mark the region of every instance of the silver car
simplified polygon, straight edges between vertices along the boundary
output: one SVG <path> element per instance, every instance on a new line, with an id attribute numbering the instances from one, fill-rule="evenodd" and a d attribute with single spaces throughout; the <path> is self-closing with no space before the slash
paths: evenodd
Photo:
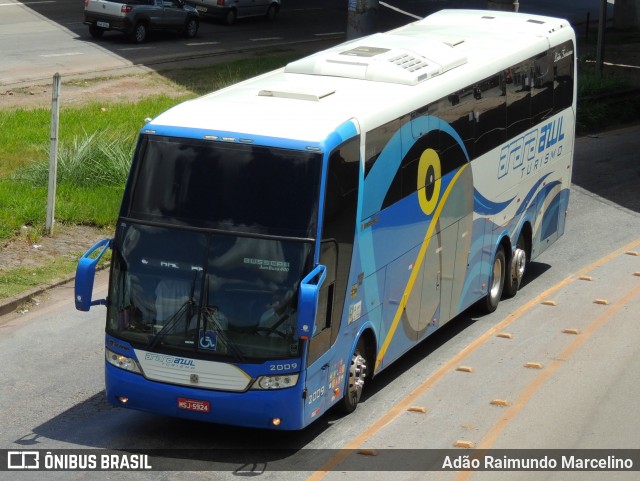
<path id="1" fill-rule="evenodd" d="M 186 3 L 196 8 L 201 15 L 221 19 L 228 25 L 233 24 L 238 18 L 263 16 L 268 20 L 273 20 L 279 11 L 281 4 L 281 0 L 186 0 Z"/>

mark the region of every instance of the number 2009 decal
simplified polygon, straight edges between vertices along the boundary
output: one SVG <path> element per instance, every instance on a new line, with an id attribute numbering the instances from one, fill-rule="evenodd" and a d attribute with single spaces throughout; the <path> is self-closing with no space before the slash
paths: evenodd
<path id="1" fill-rule="evenodd" d="M 269 369 L 270 371 L 275 372 L 282 372 L 287 371 L 294 370 L 298 368 L 298 364 L 296 363 L 284 363 L 286 364 L 281 364 L 271 365 Z"/>
<path id="2" fill-rule="evenodd" d="M 322 386 L 322 387 L 318 389 L 312 393 L 308 396 L 308 403 L 309 405 L 319 400 L 325 393 L 325 386 Z"/>

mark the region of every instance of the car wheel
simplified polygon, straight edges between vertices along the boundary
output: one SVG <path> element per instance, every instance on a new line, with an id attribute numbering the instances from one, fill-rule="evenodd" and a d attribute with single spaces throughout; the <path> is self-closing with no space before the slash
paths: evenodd
<path id="1" fill-rule="evenodd" d="M 89 32 L 92 37 L 97 39 L 102 37 L 104 33 L 104 29 L 96 26 L 97 25 L 90 25 L 89 28 Z"/>
<path id="2" fill-rule="evenodd" d="M 506 260 L 503 246 L 499 246 L 494 258 L 493 265 L 489 281 L 489 289 L 485 298 L 480 301 L 480 306 L 483 312 L 488 313 L 494 312 L 497 308 L 503 293 L 506 265 Z"/>
<path id="3" fill-rule="evenodd" d="M 146 24 L 142 23 L 137 23 L 130 37 L 133 42 L 138 43 L 142 43 L 146 40 L 147 36 L 147 28 Z"/>
<path id="4" fill-rule="evenodd" d="M 268 9 L 266 13 L 265 17 L 267 21 L 273 21 L 275 18 L 278 12 L 278 8 L 275 4 L 271 4 Z"/>
<path id="5" fill-rule="evenodd" d="M 188 38 L 192 38 L 196 37 L 199 27 L 199 22 L 198 20 L 194 18 L 189 18 L 191 19 L 188 19 L 183 31 L 184 35 Z"/>
<path id="6" fill-rule="evenodd" d="M 226 25 L 230 25 L 234 24 L 237 18 L 237 13 L 235 9 L 230 9 L 227 13 L 225 17 L 224 22 Z"/>

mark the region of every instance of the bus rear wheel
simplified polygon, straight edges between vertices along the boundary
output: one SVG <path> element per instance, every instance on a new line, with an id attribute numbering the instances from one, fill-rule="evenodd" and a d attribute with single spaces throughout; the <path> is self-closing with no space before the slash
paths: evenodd
<path id="1" fill-rule="evenodd" d="M 520 234 L 516 247 L 511 257 L 506 266 L 503 295 L 508 298 L 514 297 L 516 295 L 519 288 L 526 269 L 527 259 L 526 247 L 523 234 Z"/>
<path id="2" fill-rule="evenodd" d="M 497 308 L 503 293 L 506 265 L 506 259 L 503 245 L 499 246 L 494 258 L 493 265 L 489 281 L 489 289 L 487 295 L 481 302 L 480 306 L 483 312 L 490 313 L 494 312 Z"/>
<path id="3" fill-rule="evenodd" d="M 351 364 L 349 368 L 345 394 L 342 400 L 342 411 L 347 414 L 354 411 L 359 403 L 367 374 L 368 363 L 367 363 L 364 340 L 361 337 L 352 356 Z"/>

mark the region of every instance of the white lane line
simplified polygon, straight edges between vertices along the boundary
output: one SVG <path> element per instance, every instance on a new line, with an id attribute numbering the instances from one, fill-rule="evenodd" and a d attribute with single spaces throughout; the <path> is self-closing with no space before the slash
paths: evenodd
<path id="1" fill-rule="evenodd" d="M 82 55 L 85 53 L 79 52 L 66 52 L 66 53 L 46 54 L 39 55 L 42 57 L 46 57 L 49 58 L 54 57 L 73 56 L 78 55 Z"/>
<path id="2" fill-rule="evenodd" d="M 26 5 L 39 4 L 52 3 L 56 3 L 56 1 L 54 0 L 44 0 L 42 1 L 24 2 L 4 3 L 0 3 L 0 7 L 3 6 L 19 6 Z"/>
<path id="3" fill-rule="evenodd" d="M 255 42 L 267 41 L 278 40 L 282 40 L 282 37 L 267 37 L 263 38 L 249 39 L 250 41 Z"/>
<path id="4" fill-rule="evenodd" d="M 155 47 L 126 47 L 128 48 L 123 48 L 117 49 L 120 51 L 132 51 L 143 50 L 152 49 Z"/>
<path id="5" fill-rule="evenodd" d="M 339 35 L 343 35 L 346 33 L 343 31 L 341 32 L 336 32 L 318 33 L 314 34 L 314 36 L 332 36 Z"/>
<path id="6" fill-rule="evenodd" d="M 184 45 L 191 46 L 201 46 L 212 45 L 216 45 L 220 43 L 221 42 L 198 42 L 196 43 L 187 43 Z"/>
<path id="7" fill-rule="evenodd" d="M 392 10 L 396 11 L 405 15 L 419 20 L 423 19 L 423 17 L 418 16 L 400 9 L 391 5 L 390 5 L 385 2 L 380 1 L 379 4 Z"/>

